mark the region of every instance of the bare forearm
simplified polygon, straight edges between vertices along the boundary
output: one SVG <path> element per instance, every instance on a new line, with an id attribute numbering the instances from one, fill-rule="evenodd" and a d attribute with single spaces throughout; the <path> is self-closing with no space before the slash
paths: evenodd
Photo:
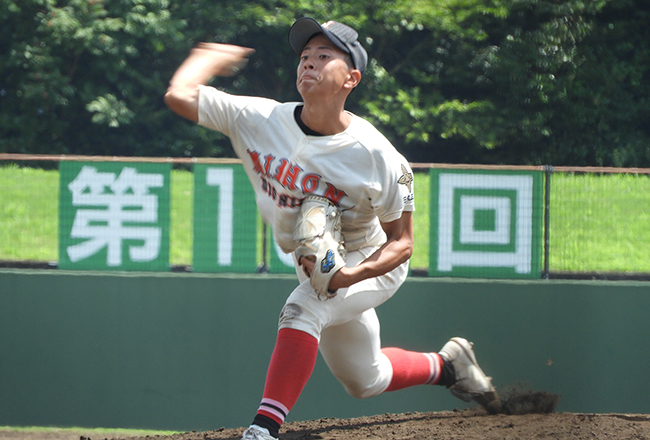
<path id="1" fill-rule="evenodd" d="M 404 212 L 401 218 L 393 222 L 386 224 L 381 224 L 387 235 L 387 242 L 366 259 L 358 265 L 353 267 L 344 267 L 332 278 L 330 286 L 333 289 L 348 287 L 363 280 L 383 275 L 393 270 L 406 261 L 411 257 L 413 250 L 413 237 L 412 212 Z"/>
<path id="2" fill-rule="evenodd" d="M 337 288 L 344 287 L 348 287 L 363 280 L 383 275 L 391 271 L 409 259 L 412 254 L 412 246 L 400 241 L 392 241 L 388 242 L 360 264 L 353 267 L 348 267 L 341 269 L 341 278 L 336 281 L 339 286 L 332 286 Z"/>
<path id="3" fill-rule="evenodd" d="M 169 108 L 181 116 L 194 121 L 198 122 L 198 102 L 199 86 L 207 84 L 213 76 L 231 76 L 237 73 L 246 63 L 253 50 L 237 46 L 208 43 L 201 43 L 193 49 L 188 57 L 177 70 L 170 81 L 165 97 L 165 101 Z"/>

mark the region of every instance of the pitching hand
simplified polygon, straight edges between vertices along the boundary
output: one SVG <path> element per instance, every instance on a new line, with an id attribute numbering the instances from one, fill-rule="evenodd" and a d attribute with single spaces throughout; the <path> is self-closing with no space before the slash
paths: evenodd
<path id="1" fill-rule="evenodd" d="M 243 68 L 254 51 L 253 49 L 238 46 L 214 43 L 199 43 L 190 53 L 188 57 L 175 72 L 165 95 L 165 101 L 169 108 L 179 115 L 192 121 L 198 122 L 198 109 L 199 85 L 206 85 L 213 76 L 232 76 L 236 74 Z"/>
<path id="2" fill-rule="evenodd" d="M 203 58 L 212 59 L 213 70 L 211 74 L 217 76 L 232 76 L 237 74 L 240 70 L 244 68 L 247 63 L 249 58 L 255 51 L 254 49 L 234 45 L 215 43 L 200 42 L 192 51 L 192 55 Z"/>

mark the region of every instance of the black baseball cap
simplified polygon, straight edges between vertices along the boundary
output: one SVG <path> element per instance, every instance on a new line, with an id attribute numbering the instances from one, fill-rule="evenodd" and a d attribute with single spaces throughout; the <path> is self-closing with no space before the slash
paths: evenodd
<path id="1" fill-rule="evenodd" d="M 343 51 L 351 56 L 354 67 L 362 73 L 365 71 L 368 60 L 368 56 L 366 51 L 358 41 L 358 33 L 350 27 L 344 24 L 334 21 L 329 21 L 323 24 L 319 24 L 315 19 L 308 17 L 304 17 L 297 20 L 292 26 L 289 32 L 289 42 L 291 47 L 296 54 L 300 55 L 302 51 L 310 39 L 319 34 L 323 34 L 336 46 Z"/>

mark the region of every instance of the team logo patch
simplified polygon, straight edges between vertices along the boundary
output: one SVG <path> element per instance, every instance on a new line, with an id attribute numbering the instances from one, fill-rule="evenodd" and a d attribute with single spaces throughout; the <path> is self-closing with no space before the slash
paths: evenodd
<path id="1" fill-rule="evenodd" d="M 399 179 L 398 182 L 400 184 L 406 185 L 410 193 L 411 191 L 412 193 L 412 185 L 414 180 L 413 175 L 413 174 L 408 172 L 407 168 L 403 165 L 401 165 L 401 167 L 403 174 Z"/>
<path id="2" fill-rule="evenodd" d="M 324 273 L 329 273 L 335 265 L 334 256 L 334 254 L 332 250 L 328 250 L 325 257 L 321 262 L 321 272 Z"/>

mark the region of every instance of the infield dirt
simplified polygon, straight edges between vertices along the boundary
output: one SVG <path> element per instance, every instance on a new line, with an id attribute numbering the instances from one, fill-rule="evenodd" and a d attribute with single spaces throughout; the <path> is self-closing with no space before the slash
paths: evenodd
<path id="1" fill-rule="evenodd" d="M 475 439 L 500 440 L 554 439 L 561 440 L 650 439 L 650 417 L 646 415 L 622 414 L 585 414 L 563 413 L 512 415 L 503 414 L 489 415 L 477 408 L 460 411 L 421 413 L 389 414 L 351 419 L 323 419 L 301 422 L 292 422 L 285 425 L 279 437 L 283 440 L 340 440 L 419 439 L 471 440 Z M 210 439 L 239 440 L 244 428 L 234 429 L 225 429 L 203 432 L 190 432 L 168 436 L 132 437 L 131 440 L 205 440 Z M 0 431 L 0 439 L 29 440 L 88 440 L 83 432 L 77 432 L 29 434 L 15 431 Z M 99 440 L 118 437 L 91 438 L 91 440 Z"/>
<path id="2" fill-rule="evenodd" d="M 443 412 L 388 414 L 348 419 L 324 418 L 316 420 L 285 423 L 281 431 L 280 440 L 377 440 L 381 439 L 402 440 L 438 439 L 443 440 L 526 440 L 543 439 L 566 440 L 591 440 L 618 439 L 650 440 L 650 416 L 643 414 L 594 414 L 556 413 L 555 409 L 559 403 L 561 396 L 543 391 L 531 391 L 521 387 L 514 387 L 501 394 L 501 410 L 499 414 L 489 414 L 481 407 Z M 214 440 L 240 440 L 245 427 L 233 429 L 220 429 L 202 432 L 195 431 L 175 434 L 140 437 L 130 437 L 123 432 L 116 435 L 106 432 L 99 437 L 93 432 L 53 430 L 45 432 L 5 431 L 0 430 L 0 440 Z"/>

